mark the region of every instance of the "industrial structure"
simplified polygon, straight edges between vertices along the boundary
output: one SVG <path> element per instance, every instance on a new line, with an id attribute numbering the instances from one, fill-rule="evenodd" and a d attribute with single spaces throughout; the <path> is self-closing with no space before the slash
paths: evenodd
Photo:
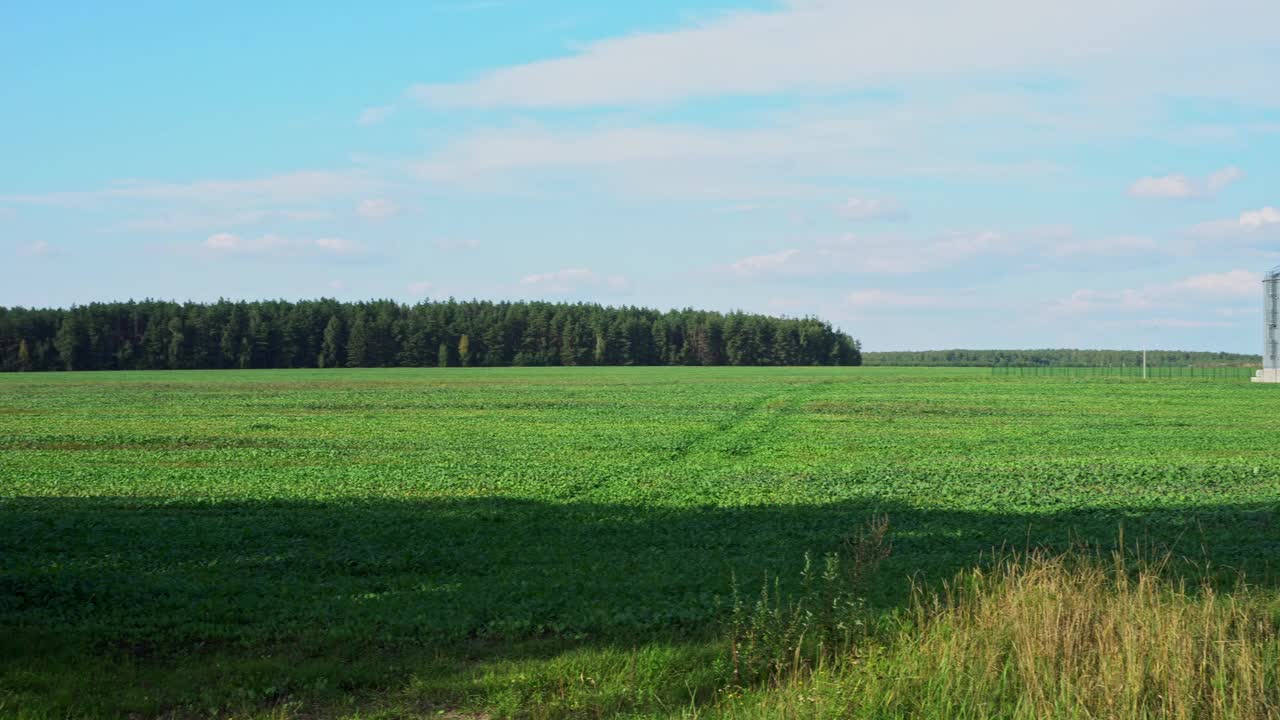
<path id="1" fill-rule="evenodd" d="M 1252 380 L 1256 382 L 1280 383 L 1280 265 L 1265 274 L 1263 281 L 1264 295 L 1264 334 L 1263 367 Z"/>

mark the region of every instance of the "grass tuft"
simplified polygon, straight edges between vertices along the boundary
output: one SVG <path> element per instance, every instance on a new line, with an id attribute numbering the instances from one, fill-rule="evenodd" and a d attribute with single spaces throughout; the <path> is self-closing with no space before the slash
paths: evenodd
<path id="1" fill-rule="evenodd" d="M 1280 719 L 1280 640 L 1272 598 L 1241 583 L 1227 594 L 1207 583 L 1191 585 L 1166 576 L 1162 561 L 1127 561 L 1123 552 L 1106 557 L 1079 551 L 1060 554 L 1034 552 L 1007 558 L 988 569 L 971 569 L 937 593 L 919 589 L 895 630 L 853 646 L 838 662 L 795 668 L 785 682 L 742 693 L 717 708 L 714 714 L 727 717 L 954 718 L 1077 718 Z"/>

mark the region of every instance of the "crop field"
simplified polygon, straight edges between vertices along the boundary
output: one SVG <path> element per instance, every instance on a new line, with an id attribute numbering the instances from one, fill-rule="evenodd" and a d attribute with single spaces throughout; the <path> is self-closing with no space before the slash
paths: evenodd
<path id="1" fill-rule="evenodd" d="M 1168 551 L 1211 582 L 1234 583 L 1240 573 L 1264 589 L 1280 581 L 1280 392 L 1274 387 L 1212 377 L 1164 378 L 993 375 L 989 369 L 833 368 L 536 368 L 57 373 L 0 375 L 0 715 L 25 717 L 236 716 L 291 709 L 301 716 L 419 712 L 522 714 L 535 704 L 568 717 L 617 712 L 681 712 L 713 700 L 728 673 L 715 634 L 735 582 L 754 587 L 775 576 L 785 592 L 805 559 L 836 550 L 871 517 L 888 517 L 892 547 L 867 602 L 888 614 L 908 600 L 913 585 L 944 582 L 1000 548 L 1136 541 Z"/>

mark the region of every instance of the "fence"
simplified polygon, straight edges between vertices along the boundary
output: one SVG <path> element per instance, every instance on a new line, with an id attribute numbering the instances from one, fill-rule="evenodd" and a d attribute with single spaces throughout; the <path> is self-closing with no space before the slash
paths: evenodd
<path id="1" fill-rule="evenodd" d="M 1145 375 L 1141 365 L 1127 366 L 1063 367 L 1047 366 L 1006 366 L 992 366 L 992 374 L 996 376 L 1016 376 L 1029 377 L 1044 376 L 1067 377 L 1118 377 L 1141 378 Z M 1257 368 L 1228 366 L 1219 367 L 1171 366 L 1147 366 L 1146 377 L 1150 379 L 1178 378 L 1199 379 L 1247 380 L 1255 374 Z"/>

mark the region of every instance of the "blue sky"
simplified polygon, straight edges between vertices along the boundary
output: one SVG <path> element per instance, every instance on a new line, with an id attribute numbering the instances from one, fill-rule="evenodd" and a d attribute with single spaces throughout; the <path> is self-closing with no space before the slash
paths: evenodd
<path id="1" fill-rule="evenodd" d="M 144 297 L 203 300 L 234 298 L 532 298 L 813 315 L 832 320 L 876 350 L 963 347 L 1168 347 L 1255 352 L 1260 345 L 1260 274 L 1280 261 L 1280 5 L 1270 0 L 1081 0 L 1071 3 L 815 0 L 611 3 L 522 0 L 446 0 L 408 3 L 6 3 L 0 11 L 0 219 L 1 305 L 49 306 Z"/>

